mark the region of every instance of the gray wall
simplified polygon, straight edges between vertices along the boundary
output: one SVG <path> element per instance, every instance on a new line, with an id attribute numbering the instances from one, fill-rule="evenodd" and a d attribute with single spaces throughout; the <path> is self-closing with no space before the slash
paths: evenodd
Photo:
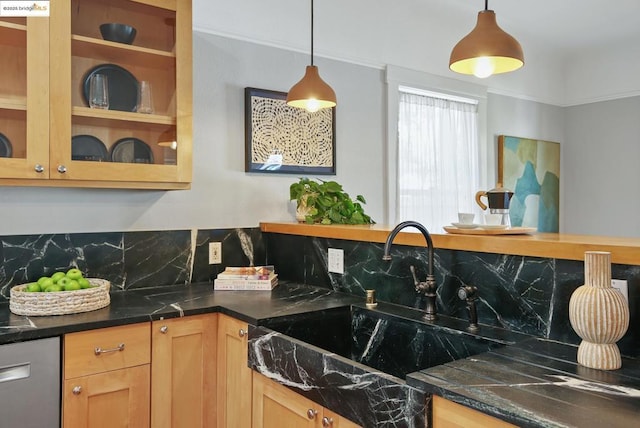
<path id="1" fill-rule="evenodd" d="M 257 226 L 260 221 L 289 221 L 294 219 L 293 203 L 288 201 L 289 185 L 297 179 L 296 175 L 245 174 L 244 169 L 244 87 L 249 86 L 286 92 L 301 77 L 309 60 L 308 55 L 195 32 L 194 37 L 194 121 L 193 178 L 192 189 L 187 191 L 165 191 L 0 187 L 0 235 L 110 231 L 205 229 Z M 337 124 L 337 179 L 351 195 L 362 194 L 368 198 L 367 209 L 375 219 L 382 217 L 382 199 L 377 197 L 383 189 L 383 138 L 385 126 L 385 113 L 382 87 L 383 71 L 342 62 L 317 59 L 321 74 L 338 93 Z"/>
<path id="2" fill-rule="evenodd" d="M 288 201 L 288 186 L 298 178 L 294 175 L 248 174 L 244 172 L 244 86 L 286 91 L 301 77 L 309 59 L 309 55 L 194 31 L 194 168 L 192 189 L 187 191 L 134 191 L 126 190 L 0 187 L 0 235 L 110 231 L 200 229 L 254 227 L 261 221 L 293 221 L 293 203 Z M 637 224 L 631 220 L 624 224 L 622 218 L 632 218 L 640 203 L 630 186 L 638 181 L 638 168 L 634 168 L 640 146 L 637 142 L 640 112 L 640 97 L 564 108 L 489 93 L 488 140 L 493 149 L 487 169 L 495 172 L 495 151 L 497 135 L 503 134 L 557 141 L 562 144 L 561 193 L 561 216 L 569 218 L 564 231 L 582 233 L 640 235 Z M 383 69 L 316 57 L 321 74 L 338 93 L 337 119 L 337 179 L 351 195 L 363 194 L 368 202 L 366 208 L 375 220 L 383 221 L 383 206 L 386 124 L 386 101 Z M 614 213 L 609 203 L 593 202 L 598 195 L 604 195 L 620 209 Z"/>
<path id="3" fill-rule="evenodd" d="M 632 237 L 640 237 L 640 224 L 637 220 L 640 209 L 640 196 L 637 189 L 640 179 L 640 96 L 589 104 L 566 108 L 565 120 L 566 142 L 563 153 L 564 160 L 561 173 L 564 180 L 564 201 L 566 223 L 565 232 L 576 233 Z"/>

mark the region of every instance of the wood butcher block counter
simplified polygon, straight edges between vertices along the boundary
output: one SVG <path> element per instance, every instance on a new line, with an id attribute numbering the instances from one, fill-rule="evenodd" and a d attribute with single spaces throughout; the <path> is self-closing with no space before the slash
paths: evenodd
<path id="1" fill-rule="evenodd" d="M 537 233 L 518 235 L 464 235 L 443 233 L 445 234 L 431 234 L 435 248 L 480 252 L 573 260 L 583 260 L 585 251 L 606 251 L 612 254 L 612 263 L 622 264 L 640 265 L 640 238 L 606 237 L 602 236 L 547 233 Z M 367 242 L 383 243 L 394 226 L 380 225 L 312 225 L 301 223 L 276 223 L 264 222 L 260 224 L 262 232 L 348 240 Z M 424 237 L 418 233 L 411 233 L 415 229 L 407 228 L 396 237 L 394 244 L 417 246 L 425 246 Z"/>

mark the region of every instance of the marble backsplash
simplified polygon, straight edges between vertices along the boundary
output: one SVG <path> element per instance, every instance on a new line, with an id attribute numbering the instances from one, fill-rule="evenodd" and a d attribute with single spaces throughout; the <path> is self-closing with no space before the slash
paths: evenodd
<path id="1" fill-rule="evenodd" d="M 185 284 L 211 281 L 226 266 L 274 264 L 280 279 L 328 288 L 364 297 L 367 289 L 375 289 L 379 300 L 411 307 L 424 308 L 424 302 L 415 292 L 409 266 L 414 265 L 419 280 L 425 279 L 427 255 L 426 248 L 396 245 L 392 247 L 392 261 L 382 261 L 383 245 L 374 243 L 263 233 L 257 228 L 227 229 L 89 233 L 0 236 L 0 301 L 8 299 L 11 286 L 36 280 L 41 276 L 76 266 L 88 276 L 111 280 L 113 290 L 125 290 L 166 285 Z M 480 323 L 569 343 L 578 343 L 579 339 L 568 322 L 568 303 L 572 292 L 583 283 L 583 262 L 576 261 L 435 249 L 434 270 L 438 286 L 437 309 L 441 313 L 464 319 L 468 317 L 466 306 L 457 296 L 457 289 L 462 285 L 475 285 L 478 289 L 477 309 Z M 628 280 L 631 317 L 628 333 L 618 343 L 623 355 L 640 358 L 640 266 L 612 265 L 613 278 Z M 327 248 L 344 249 L 345 274 L 335 274 L 327 272 Z M 208 265 L 208 242 L 223 242 L 222 265 Z"/>
<path id="2" fill-rule="evenodd" d="M 480 323 L 568 343 L 579 343 L 580 339 L 573 330 L 568 319 L 568 304 L 572 292 L 584 282 L 584 264 L 578 261 L 435 249 L 434 270 L 438 286 L 437 297 L 437 310 L 441 313 L 464 319 L 468 318 L 466 304 L 457 297 L 458 287 L 473 284 L 478 290 L 477 310 Z M 427 252 L 425 248 L 399 245 L 392 245 L 392 261 L 382 261 L 383 244 L 278 234 L 265 234 L 269 263 L 275 265 L 281 278 L 328 288 L 365 297 L 367 289 L 375 289 L 378 300 L 424 309 L 424 302 L 415 292 L 410 266 L 414 266 L 419 280 L 424 280 L 427 270 Z M 628 333 L 618 343 L 622 353 L 627 356 L 640 357 L 640 266 L 612 265 L 613 278 L 628 280 L 631 317 Z M 327 273 L 327 248 L 344 249 L 345 274 Z"/>
<path id="3" fill-rule="evenodd" d="M 111 282 L 112 290 L 126 290 L 166 285 L 175 285 L 209 281 L 227 266 L 261 265 L 266 263 L 266 252 L 262 234 L 258 228 L 241 229 L 189 230 L 170 231 L 90 233 L 0 236 L 0 301 L 8 298 L 12 286 L 37 280 L 41 276 L 77 267 L 88 277 L 104 278 Z M 208 265 L 208 242 L 222 242 L 222 264 Z"/>

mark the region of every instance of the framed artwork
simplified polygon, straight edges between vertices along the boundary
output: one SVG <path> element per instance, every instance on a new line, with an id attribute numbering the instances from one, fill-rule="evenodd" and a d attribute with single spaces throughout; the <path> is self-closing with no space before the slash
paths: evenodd
<path id="1" fill-rule="evenodd" d="M 559 224 L 560 201 L 559 196 L 560 170 L 560 143 L 501 135 L 498 138 L 498 182 L 514 192 L 509 207 L 509 212 L 512 226 L 536 227 L 539 232 L 559 232 Z"/>
<path id="2" fill-rule="evenodd" d="M 303 109 L 287 106 L 286 101 L 287 93 L 254 88 L 245 88 L 245 172 L 336 175 L 335 128 L 335 107 L 312 112 Z"/>

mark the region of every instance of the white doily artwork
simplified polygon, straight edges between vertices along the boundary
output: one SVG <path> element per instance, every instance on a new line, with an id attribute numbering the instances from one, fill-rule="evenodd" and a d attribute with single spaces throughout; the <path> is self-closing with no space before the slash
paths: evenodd
<path id="1" fill-rule="evenodd" d="M 269 91 L 260 91 L 264 93 L 276 93 L 278 98 L 265 97 L 254 94 L 250 95 L 250 140 L 247 145 L 249 160 L 254 170 L 277 172 L 304 172 L 335 173 L 334 162 L 334 118 L 332 109 L 322 109 L 316 112 L 310 112 L 306 110 L 288 106 L 285 100 L 286 94 Z"/>

